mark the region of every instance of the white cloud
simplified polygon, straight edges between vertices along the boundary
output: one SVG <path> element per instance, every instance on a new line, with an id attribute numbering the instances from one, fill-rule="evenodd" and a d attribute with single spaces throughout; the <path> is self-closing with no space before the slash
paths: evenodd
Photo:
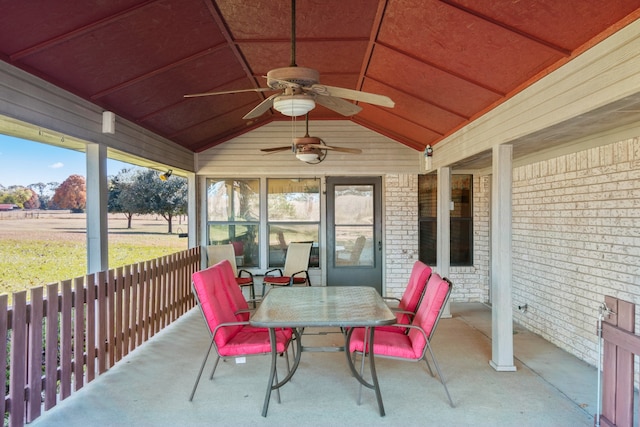
<path id="1" fill-rule="evenodd" d="M 50 168 L 54 169 L 58 169 L 64 167 L 64 164 L 61 162 L 57 162 L 49 166 Z"/>

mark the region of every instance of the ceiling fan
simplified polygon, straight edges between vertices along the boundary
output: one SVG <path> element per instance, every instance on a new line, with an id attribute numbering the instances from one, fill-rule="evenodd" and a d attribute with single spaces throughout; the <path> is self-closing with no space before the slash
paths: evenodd
<path id="1" fill-rule="evenodd" d="M 395 104 L 388 96 L 319 84 L 319 71 L 310 68 L 298 67 L 295 60 L 295 0 L 292 0 L 291 45 L 291 63 L 289 67 L 277 68 L 268 72 L 266 77 L 268 88 L 259 88 L 189 94 L 183 97 L 188 98 L 247 92 L 264 92 L 277 91 L 259 104 L 242 118 L 247 119 L 252 119 L 260 116 L 272 108 L 287 116 L 300 116 L 306 114 L 314 108 L 316 103 L 345 116 L 351 116 L 361 111 L 361 107 L 347 100 L 361 102 L 393 108 Z"/>
<path id="2" fill-rule="evenodd" d="M 293 143 L 289 146 L 284 146 L 271 148 L 261 149 L 264 153 L 269 154 L 291 150 L 299 160 L 311 164 L 316 164 L 321 162 L 325 159 L 328 150 L 347 153 L 360 154 L 363 150 L 350 148 L 331 146 L 327 145 L 323 140 L 317 137 L 311 137 L 308 130 L 309 120 L 307 113 L 306 118 L 306 132 L 304 137 L 293 138 Z"/>

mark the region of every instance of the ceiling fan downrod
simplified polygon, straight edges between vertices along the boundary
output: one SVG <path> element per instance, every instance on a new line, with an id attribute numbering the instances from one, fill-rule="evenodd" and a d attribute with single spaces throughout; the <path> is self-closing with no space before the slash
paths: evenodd
<path id="1" fill-rule="evenodd" d="M 296 60 L 296 46 L 295 42 L 296 34 L 296 0 L 291 0 L 291 56 L 290 67 L 297 67 Z"/>

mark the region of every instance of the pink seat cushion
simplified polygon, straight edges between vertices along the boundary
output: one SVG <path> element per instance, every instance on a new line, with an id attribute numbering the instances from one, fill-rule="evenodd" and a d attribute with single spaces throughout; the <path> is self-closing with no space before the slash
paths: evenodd
<path id="1" fill-rule="evenodd" d="M 201 308 L 211 333 L 221 324 L 238 322 L 240 317 L 248 316 L 248 313 L 236 315 L 233 293 L 228 290 L 236 289 L 242 298 L 244 305 L 248 307 L 235 281 L 232 269 L 228 261 L 222 261 L 217 264 L 204 270 L 194 273 L 192 277 Z M 257 328 L 247 325 L 231 325 L 221 327 L 217 330 L 214 338 L 218 352 L 222 356 L 232 356 L 269 353 L 271 349 L 268 328 Z M 290 329 L 276 329 L 277 351 L 283 353 L 294 332 Z M 235 300 L 239 301 L 236 294 Z"/>
<path id="2" fill-rule="evenodd" d="M 259 328 L 253 328 L 249 326 L 244 328 L 223 346 L 218 348 L 218 351 L 221 356 L 237 356 L 251 354 L 265 354 L 271 352 L 271 346 L 268 329 Z M 277 353 L 285 352 L 286 346 L 292 335 L 291 329 L 276 330 Z"/>
<path id="3" fill-rule="evenodd" d="M 377 327 L 374 336 L 374 346 L 375 354 L 384 356 L 405 358 L 408 359 L 420 359 L 422 352 L 416 353 L 411 341 L 407 335 L 397 333 L 390 331 L 381 331 Z M 351 352 L 357 351 L 362 353 L 365 328 L 357 328 L 353 331 L 350 343 L 349 350 Z"/>
<path id="4" fill-rule="evenodd" d="M 432 269 L 427 265 L 420 261 L 416 261 L 413 266 L 409 281 L 398 306 L 399 309 L 411 312 L 415 312 L 425 289 L 428 280 L 432 273 Z M 402 323 L 410 323 L 408 322 L 399 322 Z"/>
<path id="5" fill-rule="evenodd" d="M 379 327 L 375 329 L 374 340 L 374 351 L 376 355 L 412 359 L 418 359 L 422 357 L 426 345 L 426 341 L 421 331 L 410 327 L 408 334 L 397 333 L 397 327 L 395 332 L 387 327 Z M 413 320 L 412 324 L 421 327 L 430 339 L 431 332 L 449 292 L 449 283 L 435 272 L 425 291 L 423 299 Z M 364 349 L 364 328 L 356 328 L 352 334 L 349 346 L 349 352 L 357 351 L 361 353 Z"/>
<path id="6" fill-rule="evenodd" d="M 240 288 L 237 284 L 237 281 L 233 271 L 233 268 L 228 260 L 222 260 L 213 266 L 218 272 L 222 283 L 223 283 L 227 298 L 226 300 L 234 313 L 237 313 L 236 317 L 238 321 L 247 321 L 250 316 L 248 311 L 249 309 L 248 305 Z"/>
<path id="7" fill-rule="evenodd" d="M 193 284 L 199 299 L 201 309 L 211 333 L 212 333 L 217 326 L 222 323 L 237 322 L 238 320 L 234 312 L 228 304 L 228 297 L 221 282 L 220 284 L 219 273 L 214 265 L 211 267 L 197 272 L 192 275 Z M 222 347 L 238 332 L 242 329 L 242 325 L 222 327 L 215 336 L 215 342 L 218 347 Z"/>
<path id="8" fill-rule="evenodd" d="M 432 273 L 432 268 L 420 261 L 415 261 L 407 286 L 398 305 L 399 310 L 415 313 L 425 290 L 428 281 Z M 407 313 L 396 312 L 396 323 L 401 324 L 410 324 L 412 319 Z M 403 333 L 407 330 L 405 328 L 391 327 L 380 327 L 375 331 L 384 330 Z"/>
<path id="9" fill-rule="evenodd" d="M 449 293 L 449 283 L 437 274 L 434 274 L 433 280 L 431 280 L 426 290 L 422 301 L 414 319 L 413 324 L 419 325 L 426 333 L 429 338 L 432 332 L 433 327 L 438 318 L 441 309 Z M 410 329 L 408 335 L 412 342 L 413 347 L 418 351 L 422 351 L 426 343 L 423 335 L 418 330 Z"/>

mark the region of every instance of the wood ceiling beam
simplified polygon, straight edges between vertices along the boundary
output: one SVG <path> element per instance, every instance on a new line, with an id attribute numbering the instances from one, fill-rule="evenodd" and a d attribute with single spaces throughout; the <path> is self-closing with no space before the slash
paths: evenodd
<path id="1" fill-rule="evenodd" d="M 208 10 L 232 52 L 235 57 L 237 58 L 238 62 L 249 80 L 251 81 L 254 88 L 259 88 L 260 86 L 256 79 L 255 79 L 251 70 L 246 60 L 240 51 L 227 26 L 226 23 L 222 17 L 220 12 L 216 5 L 214 0 L 210 0 L 205 2 Z M 259 95 L 264 99 L 264 93 Z"/>
<path id="2" fill-rule="evenodd" d="M 380 30 L 387 5 L 387 0 L 379 0 L 375 17 L 372 25 L 372 29 L 367 48 L 364 54 L 364 58 L 358 81 L 356 86 L 356 90 L 362 90 L 367 71 L 370 63 L 375 45 L 377 42 Z"/>
<path id="3" fill-rule="evenodd" d="M 227 47 L 227 43 L 220 43 L 219 45 L 213 46 L 201 51 L 158 68 L 103 90 L 92 95 L 90 99 L 96 100 L 132 85 L 166 72 L 172 69 L 183 65 L 205 56 L 212 54 Z"/>
<path id="4" fill-rule="evenodd" d="M 555 44 L 514 27 L 501 22 L 467 7 L 456 3 L 455 0 L 440 0 L 441 2 L 475 17 L 523 37 L 538 44 L 545 46 L 565 57 L 570 57 L 573 52 Z"/>

